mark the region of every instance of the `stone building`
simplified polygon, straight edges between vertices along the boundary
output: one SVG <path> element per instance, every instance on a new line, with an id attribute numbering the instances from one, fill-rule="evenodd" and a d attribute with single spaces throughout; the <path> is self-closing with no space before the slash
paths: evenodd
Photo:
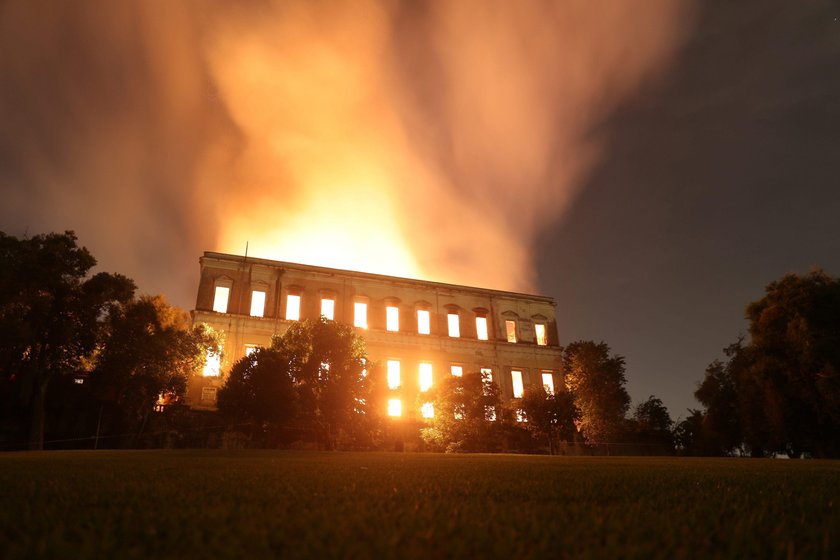
<path id="1" fill-rule="evenodd" d="M 214 408 L 216 392 L 231 365 L 257 346 L 270 346 L 272 336 L 282 334 L 295 320 L 325 318 L 354 325 L 365 339 L 368 359 L 385 370 L 389 386 L 402 398 L 389 400 L 389 414 L 418 418 L 432 414 L 431 410 L 413 410 L 417 395 L 444 377 L 474 370 L 489 373 L 507 399 L 519 398 L 527 385 L 543 384 L 551 392 L 562 383 L 561 354 L 557 338 L 554 300 L 548 297 L 342 270 L 205 251 L 200 260 L 201 273 L 193 322 L 208 324 L 225 335 L 222 359 L 211 357 L 202 377 L 188 389 L 188 403 L 195 408 Z"/>

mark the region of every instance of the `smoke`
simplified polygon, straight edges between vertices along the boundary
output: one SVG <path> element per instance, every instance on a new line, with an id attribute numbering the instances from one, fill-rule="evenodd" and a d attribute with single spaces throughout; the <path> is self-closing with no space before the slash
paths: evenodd
<path id="1" fill-rule="evenodd" d="M 535 276 L 530 247 L 538 234 L 561 219 L 608 141 L 598 127 L 621 102 L 644 91 L 644 83 L 668 67 L 690 20 L 689 0 L 604 1 L 346 2 L 134 2 L 40 3 L 23 1 L 0 2 L 0 123 L 0 180 L 4 194 L 0 228 L 15 233 L 74 228 L 104 266 L 132 275 L 148 291 L 166 291 L 184 305 L 191 300 L 196 257 L 205 249 L 242 253 L 248 241 L 251 255 L 507 289 L 530 290 Z"/>

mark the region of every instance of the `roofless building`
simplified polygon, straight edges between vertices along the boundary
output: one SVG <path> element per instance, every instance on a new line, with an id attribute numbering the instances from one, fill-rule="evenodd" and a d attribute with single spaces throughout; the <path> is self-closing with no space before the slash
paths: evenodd
<path id="1" fill-rule="evenodd" d="M 369 361 L 385 368 L 389 387 L 403 400 L 390 399 L 388 414 L 420 418 L 426 411 L 412 410 L 418 393 L 427 390 L 445 376 L 482 371 L 489 374 L 500 387 L 504 399 L 521 398 L 525 386 L 543 384 L 550 392 L 562 382 L 561 353 L 557 339 L 554 299 L 549 297 L 365 273 L 205 251 L 200 260 L 201 273 L 193 322 L 204 323 L 225 334 L 222 358 L 210 357 L 202 378 L 189 387 L 188 403 L 195 408 L 215 408 L 216 393 L 231 365 L 258 346 L 270 346 L 272 335 L 282 335 L 295 320 L 325 318 L 355 326 L 365 341 Z"/>

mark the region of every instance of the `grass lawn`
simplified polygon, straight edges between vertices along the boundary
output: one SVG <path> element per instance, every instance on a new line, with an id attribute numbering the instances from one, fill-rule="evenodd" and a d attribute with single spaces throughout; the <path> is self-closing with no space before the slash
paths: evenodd
<path id="1" fill-rule="evenodd" d="M 252 451 L 78 451 L 0 454 L 0 558 L 261 557 L 351 557 L 468 558 L 625 557 L 840 558 L 840 462 L 731 459 L 615 458 Z"/>

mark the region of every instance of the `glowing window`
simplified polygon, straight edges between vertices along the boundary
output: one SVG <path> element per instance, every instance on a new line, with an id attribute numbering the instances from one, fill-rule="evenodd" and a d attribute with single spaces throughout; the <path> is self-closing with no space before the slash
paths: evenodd
<path id="1" fill-rule="evenodd" d="M 511 373 L 513 392 L 513 398 L 522 398 L 524 391 L 522 372 L 518 370 L 512 370 Z"/>
<path id="2" fill-rule="evenodd" d="M 251 355 L 252 354 L 257 351 L 258 347 L 257 345 L 250 344 L 246 344 L 245 347 L 245 355 L 246 357 Z"/>
<path id="3" fill-rule="evenodd" d="M 361 302 L 354 302 L 354 326 L 360 328 L 367 329 L 367 303 Z"/>
<path id="4" fill-rule="evenodd" d="M 321 362 L 318 372 L 319 379 L 324 379 L 329 377 L 330 365 L 328 362 Z"/>
<path id="5" fill-rule="evenodd" d="M 417 320 L 418 334 L 430 334 L 430 311 L 420 309 L 422 310 L 417 310 Z"/>
<path id="6" fill-rule="evenodd" d="M 285 316 L 286 320 L 300 320 L 300 306 L 301 298 L 299 295 L 295 295 L 289 294 L 287 297 L 286 313 Z"/>
<path id="7" fill-rule="evenodd" d="M 399 311 L 398 307 L 392 306 L 387 306 L 386 309 L 386 330 L 395 332 L 399 331 Z"/>
<path id="8" fill-rule="evenodd" d="M 519 422 L 527 422 L 527 417 L 522 409 L 517 409 L 516 412 L 516 421 Z"/>
<path id="9" fill-rule="evenodd" d="M 423 418 L 428 419 L 432 419 L 434 416 L 434 406 L 432 402 L 425 402 L 421 407 L 421 414 Z"/>
<path id="10" fill-rule="evenodd" d="M 206 356 L 206 361 L 202 372 L 204 377 L 218 377 L 220 374 L 220 367 L 221 363 L 219 354 L 209 349 Z"/>
<path id="11" fill-rule="evenodd" d="M 547 345 L 546 328 L 545 324 L 536 323 L 535 326 L 536 337 L 536 341 L 538 345 Z"/>
<path id="12" fill-rule="evenodd" d="M 477 338 L 480 340 L 488 340 L 488 325 L 486 317 L 476 317 L 476 324 Z"/>
<path id="13" fill-rule="evenodd" d="M 553 374 L 550 372 L 542 372 L 542 382 L 546 392 L 550 395 L 554 395 L 554 383 Z"/>
<path id="14" fill-rule="evenodd" d="M 266 292 L 261 290 L 253 290 L 251 296 L 251 302 L 250 315 L 256 317 L 263 317 L 264 313 L 266 297 Z"/>
<path id="15" fill-rule="evenodd" d="M 388 401 L 387 408 L 388 416 L 397 417 L 401 416 L 402 410 L 401 399 L 389 399 Z"/>
<path id="16" fill-rule="evenodd" d="M 214 296 L 213 311 L 220 313 L 226 313 L 227 311 L 230 289 L 229 287 L 223 286 L 216 286 Z"/>
<path id="17" fill-rule="evenodd" d="M 516 328 L 516 322 L 512 320 L 506 320 L 505 322 L 506 330 L 507 342 L 512 343 L 517 343 Z"/>
<path id="18" fill-rule="evenodd" d="M 451 373 L 453 376 L 460 377 L 463 375 L 463 367 L 459 365 L 452 365 L 450 369 L 451 369 Z"/>
<path id="19" fill-rule="evenodd" d="M 496 421 L 496 411 L 495 406 L 486 406 L 485 409 L 485 420 L 490 421 Z"/>
<path id="20" fill-rule="evenodd" d="M 483 382 L 487 383 L 491 383 L 493 381 L 492 370 L 491 368 L 485 368 L 487 367 L 483 368 L 480 368 L 480 372 L 482 377 Z"/>
<path id="21" fill-rule="evenodd" d="M 456 313 L 448 313 L 448 335 L 451 337 L 459 337 L 460 335 L 459 315 Z"/>
<path id="22" fill-rule="evenodd" d="M 333 299 L 323 298 L 321 301 L 321 309 L 320 314 L 328 320 L 334 320 L 334 312 L 335 302 Z"/>
<path id="23" fill-rule="evenodd" d="M 400 362 L 397 360 L 387 360 L 387 381 L 389 389 L 396 389 L 400 387 Z"/>
<path id="24" fill-rule="evenodd" d="M 432 387 L 433 379 L 433 372 L 431 363 L 420 363 L 419 368 L 419 383 L 420 391 L 423 392 L 428 391 Z"/>
<path id="25" fill-rule="evenodd" d="M 363 378 L 367 376 L 367 370 L 366 368 L 367 362 L 366 358 L 361 358 L 361 366 L 362 364 L 361 377 L 363 377 Z"/>
<path id="26" fill-rule="evenodd" d="M 454 418 L 457 420 L 463 420 L 464 418 L 464 406 L 462 405 L 456 405 L 453 411 Z"/>

